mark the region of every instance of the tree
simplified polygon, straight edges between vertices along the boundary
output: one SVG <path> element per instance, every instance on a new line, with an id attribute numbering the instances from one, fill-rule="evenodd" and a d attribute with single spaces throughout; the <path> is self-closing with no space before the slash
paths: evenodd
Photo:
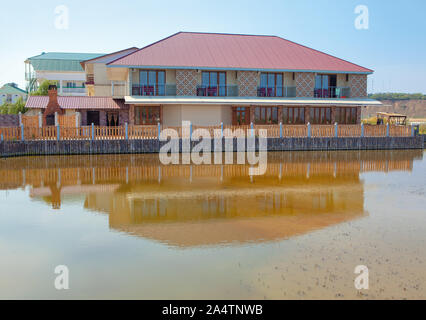
<path id="1" fill-rule="evenodd" d="M 0 106 L 0 114 L 18 114 L 19 112 L 24 113 L 27 111 L 27 108 L 25 108 L 25 103 L 22 98 L 21 96 L 15 103 L 4 103 L 4 104 Z"/>
<path id="2" fill-rule="evenodd" d="M 36 91 L 31 92 L 30 95 L 37 96 L 47 96 L 48 94 L 48 89 L 50 85 L 56 85 L 56 83 L 48 80 L 44 80 L 41 84 Z"/>

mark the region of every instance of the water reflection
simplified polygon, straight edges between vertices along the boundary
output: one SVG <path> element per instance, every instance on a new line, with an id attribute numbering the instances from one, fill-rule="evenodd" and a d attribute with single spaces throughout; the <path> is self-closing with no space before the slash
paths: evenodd
<path id="1" fill-rule="evenodd" d="M 109 214 L 109 224 L 112 229 L 181 247 L 269 241 L 283 239 L 309 232 L 364 216 L 364 191 L 360 173 L 371 171 L 412 171 L 413 159 L 422 158 L 422 150 L 403 151 L 334 152 L 304 152 L 270 153 L 268 157 L 268 169 L 264 176 L 250 178 L 248 174 L 249 167 L 244 165 L 176 165 L 164 166 L 159 163 L 157 155 L 110 155 L 54 157 L 31 157 L 0 160 L 0 189 L 15 189 L 29 186 L 32 199 L 46 202 L 58 211 L 76 196 L 84 196 L 84 209 Z"/>

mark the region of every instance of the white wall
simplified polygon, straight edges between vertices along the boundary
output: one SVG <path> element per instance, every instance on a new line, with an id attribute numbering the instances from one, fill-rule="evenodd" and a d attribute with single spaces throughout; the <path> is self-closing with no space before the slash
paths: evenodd
<path id="1" fill-rule="evenodd" d="M 180 126 L 183 121 L 191 121 L 194 125 L 209 126 L 219 125 L 222 121 L 226 125 L 232 124 L 232 111 L 231 106 L 211 105 L 165 105 L 163 108 L 163 125 L 168 126 Z"/>

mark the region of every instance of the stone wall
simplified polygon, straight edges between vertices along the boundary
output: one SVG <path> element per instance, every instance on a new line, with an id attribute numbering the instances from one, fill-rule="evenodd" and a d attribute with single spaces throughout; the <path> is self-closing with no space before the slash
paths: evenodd
<path id="1" fill-rule="evenodd" d="M 176 70 L 176 92 L 177 96 L 196 96 L 197 80 L 197 71 L 195 70 Z"/>
<path id="2" fill-rule="evenodd" d="M 239 96 L 244 96 L 253 97 L 257 96 L 258 79 L 259 77 L 258 73 L 254 71 L 239 71 L 238 73 L 238 77 L 237 82 L 239 89 Z"/>
<path id="3" fill-rule="evenodd" d="M 13 115 L 0 115 L 0 127 L 18 127 L 19 125 L 19 115 L 11 114 Z"/>
<path id="4" fill-rule="evenodd" d="M 296 72 L 295 77 L 296 93 L 296 97 L 314 97 L 315 77 L 314 73 L 304 72 Z"/>
<path id="5" fill-rule="evenodd" d="M 88 140 L 66 141 L 6 141 L 0 142 L 0 157 L 6 157 L 36 155 L 60 155 L 83 154 L 116 154 L 139 153 L 158 153 L 160 149 L 166 142 L 161 142 L 157 139 L 146 139 L 144 140 L 98 140 L 92 141 Z M 424 145 L 423 136 L 417 136 L 413 137 L 378 137 L 324 138 L 268 138 L 268 151 L 303 151 L 326 150 L 367 150 L 402 149 L 423 149 Z M 237 142 L 237 138 L 233 139 L 234 150 L 236 150 Z M 215 151 L 213 139 L 211 150 Z M 224 141 L 222 141 L 222 150 L 225 150 Z M 180 150 L 182 150 L 182 141 L 180 141 Z M 194 141 L 192 145 L 199 144 Z"/>

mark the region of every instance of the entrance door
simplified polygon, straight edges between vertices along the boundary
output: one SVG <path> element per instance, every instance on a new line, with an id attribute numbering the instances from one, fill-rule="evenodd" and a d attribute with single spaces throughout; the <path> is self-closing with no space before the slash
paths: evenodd
<path id="1" fill-rule="evenodd" d="M 234 107 L 233 110 L 233 125 L 246 125 L 250 124 L 250 112 L 248 107 Z"/>
<path id="2" fill-rule="evenodd" d="M 91 125 L 92 123 L 96 126 L 99 126 L 100 124 L 100 115 L 99 111 L 87 111 L 87 125 Z"/>

